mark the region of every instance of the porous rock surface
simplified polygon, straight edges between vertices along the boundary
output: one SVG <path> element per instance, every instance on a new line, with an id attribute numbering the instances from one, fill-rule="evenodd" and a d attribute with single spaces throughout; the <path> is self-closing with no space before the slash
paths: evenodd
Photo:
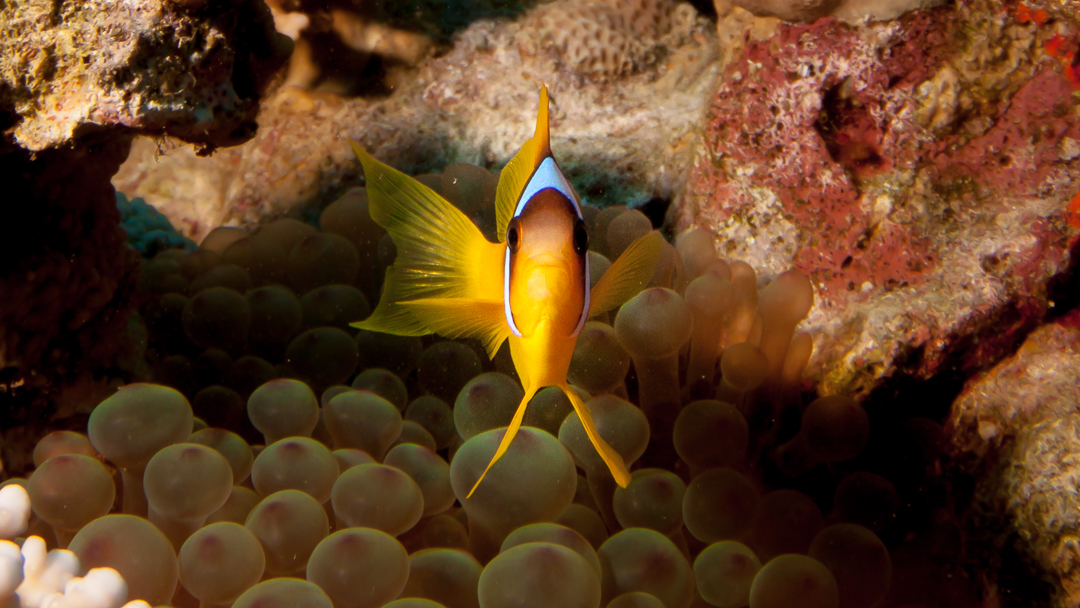
<path id="1" fill-rule="evenodd" d="M 803 328 L 815 336 L 815 353 L 809 372 L 822 392 L 864 395 L 897 372 L 923 379 L 945 369 L 973 370 L 994 362 L 1037 324 L 1047 310 L 1049 285 L 1067 270 L 1078 233 L 1070 224 L 1069 206 L 1080 184 L 1080 98 L 1062 48 L 1076 49 L 1077 24 L 1059 19 L 1037 24 L 1010 7 L 980 0 L 963 0 L 951 6 L 909 13 L 897 20 L 854 27 L 826 18 L 810 24 L 770 24 L 772 36 L 750 29 L 749 43 L 733 35 L 739 54 L 726 63 L 719 90 L 711 103 L 703 143 L 688 181 L 670 213 L 679 230 L 697 224 L 713 232 L 722 255 L 748 261 L 768 278 L 792 266 L 808 274 L 815 285 L 815 306 Z"/>
<path id="2" fill-rule="evenodd" d="M 968 381 L 961 396 L 955 401 L 949 420 L 953 457 L 960 469 L 977 477 L 969 528 L 977 546 L 983 548 L 976 557 L 986 561 L 990 572 L 1003 570 L 994 561 L 997 549 L 1010 543 L 1031 559 L 1033 566 L 1054 578 L 1058 605 L 1070 607 L 1080 606 L 1080 512 L 1076 510 L 1077 490 L 1080 479 L 1080 351 L 1080 310 L 1076 310 L 1033 331 L 1014 355 Z"/>
<path id="3" fill-rule="evenodd" d="M 253 135 L 259 94 L 273 70 L 285 61 L 292 44 L 273 29 L 273 20 L 265 4 L 251 0 L 232 2 L 193 0 L 107 0 L 59 3 L 46 0 L 21 0 L 0 4 L 0 108 L 3 112 L 3 128 L 19 147 L 35 152 L 69 143 L 79 134 L 103 128 L 124 126 L 151 134 L 167 134 L 209 148 L 240 143 Z"/>
<path id="4" fill-rule="evenodd" d="M 359 178 L 360 169 L 346 138 L 356 139 L 377 157 L 404 170 L 419 173 L 460 161 L 490 166 L 505 163 L 533 133 L 539 88 L 546 84 L 550 90 L 552 148 L 563 167 L 586 199 L 642 203 L 654 196 L 669 197 L 683 181 L 710 92 L 715 88 L 717 45 L 712 24 L 696 14 L 690 5 L 664 1 L 582 3 L 568 0 L 543 5 L 515 22 L 478 21 L 460 34 L 451 52 L 425 62 L 411 78 L 385 99 L 344 98 L 285 87 L 269 100 L 259 119 L 261 127 L 252 142 L 203 160 L 184 148 L 169 150 L 162 157 L 150 142 L 140 143 L 114 182 L 127 195 L 142 197 L 169 216 L 174 226 L 197 241 L 218 223 L 247 224 L 306 205 L 323 203 Z M 591 37 L 568 37 L 563 34 L 574 27 Z"/>

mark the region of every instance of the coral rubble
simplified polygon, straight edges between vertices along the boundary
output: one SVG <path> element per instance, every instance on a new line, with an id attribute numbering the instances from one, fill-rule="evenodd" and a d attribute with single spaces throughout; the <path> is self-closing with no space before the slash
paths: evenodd
<path id="1" fill-rule="evenodd" d="M 276 28 L 294 40 L 296 48 L 290 62 L 286 83 L 303 88 L 352 95 L 371 88 L 384 89 L 388 81 L 400 77 L 399 72 L 406 72 L 433 54 L 442 54 L 450 45 L 453 35 L 479 19 L 514 18 L 536 4 L 538 0 L 473 0 L 469 2 L 447 2 L 443 0 L 423 0 L 406 3 L 389 0 L 375 0 L 361 3 L 348 0 L 268 0 Z"/>
<path id="2" fill-rule="evenodd" d="M 721 17 L 725 17 L 737 6 L 755 15 L 765 17 L 774 17 L 791 22 L 810 22 L 822 17 L 831 16 L 846 22 L 854 24 L 866 19 L 883 20 L 894 19 L 911 10 L 931 8 L 943 4 L 943 0 L 805 0 L 797 2 L 787 2 L 780 0 L 714 0 L 716 11 Z"/>

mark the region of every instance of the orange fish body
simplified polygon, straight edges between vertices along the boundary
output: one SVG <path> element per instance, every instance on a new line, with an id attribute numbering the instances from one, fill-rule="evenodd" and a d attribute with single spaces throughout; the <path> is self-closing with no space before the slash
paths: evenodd
<path id="1" fill-rule="evenodd" d="M 571 401 L 591 441 L 620 485 L 625 487 L 631 478 L 621 457 L 597 433 L 587 406 L 570 388 L 565 378 L 580 330 L 588 318 L 617 307 L 638 292 L 652 276 L 663 239 L 656 231 L 637 240 L 615 261 L 595 287 L 589 289 L 588 234 L 579 200 L 552 156 L 549 144 L 547 88 L 542 93 L 535 134 L 502 171 L 496 195 L 497 243 L 489 242 L 463 213 L 419 182 L 373 159 L 354 142 L 353 146 L 364 167 L 372 217 L 389 232 L 397 248 L 397 257 L 387 273 L 380 302 L 371 316 L 353 327 L 401 335 L 440 334 L 450 338 L 472 337 L 481 340 L 492 357 L 506 339 L 525 394 L 494 456 L 469 495 L 508 448 L 521 425 L 527 404 L 540 388 L 557 385 Z"/>

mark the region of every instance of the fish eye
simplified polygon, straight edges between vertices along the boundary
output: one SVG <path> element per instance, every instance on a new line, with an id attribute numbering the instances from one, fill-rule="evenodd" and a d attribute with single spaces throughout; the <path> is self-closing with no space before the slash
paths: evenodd
<path id="1" fill-rule="evenodd" d="M 575 251 L 579 254 L 583 254 L 587 252 L 589 243 L 588 231 L 585 222 L 579 218 L 575 223 L 573 235 L 573 239 Z"/>
<path id="2" fill-rule="evenodd" d="M 519 223 L 515 220 L 511 222 L 507 230 L 507 244 L 511 252 L 512 253 L 516 253 L 520 247 L 520 230 Z"/>

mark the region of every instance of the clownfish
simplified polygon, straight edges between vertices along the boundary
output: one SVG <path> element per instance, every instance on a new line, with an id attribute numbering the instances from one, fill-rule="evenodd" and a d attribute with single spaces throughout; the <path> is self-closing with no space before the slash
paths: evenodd
<path id="1" fill-rule="evenodd" d="M 394 262 L 387 270 L 379 303 L 369 318 L 351 325 L 360 329 L 406 336 L 419 336 L 435 333 L 448 338 L 474 338 L 480 340 L 491 358 L 508 339 L 513 363 L 524 388 L 524 396 L 492 459 L 467 496 L 471 496 L 492 466 L 504 455 L 520 427 L 528 403 L 539 389 L 557 385 L 571 401 L 591 442 L 620 486 L 625 487 L 631 479 L 622 457 L 598 435 L 588 407 L 568 385 L 567 373 L 579 332 L 589 318 L 617 307 L 638 293 L 653 276 L 664 238 L 655 230 L 630 245 L 591 290 L 588 255 L 589 237 L 580 202 L 555 160 L 549 145 L 548 94 L 542 87 L 534 135 L 501 171 L 496 193 L 497 244 L 489 241 L 466 215 L 424 184 L 374 159 L 355 142 L 350 142 L 364 169 L 371 218 L 388 231 L 398 251 Z"/>

